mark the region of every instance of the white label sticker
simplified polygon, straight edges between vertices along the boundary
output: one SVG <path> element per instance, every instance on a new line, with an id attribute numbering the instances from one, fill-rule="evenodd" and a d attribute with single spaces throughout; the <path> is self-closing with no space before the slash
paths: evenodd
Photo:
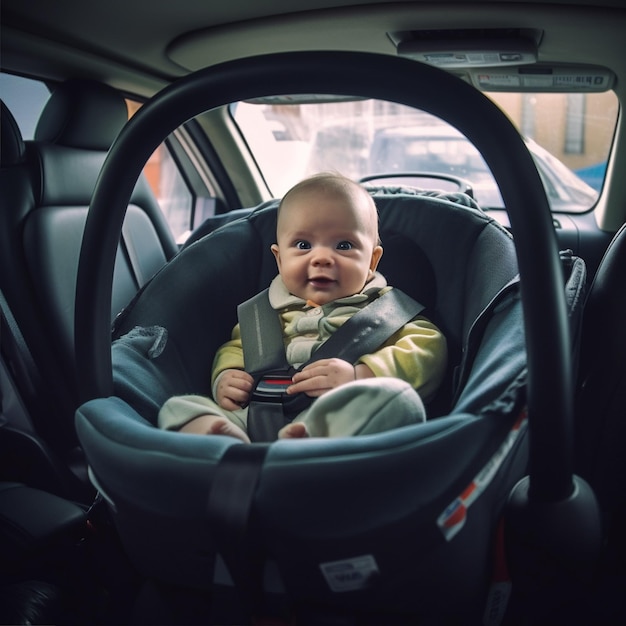
<path id="1" fill-rule="evenodd" d="M 320 568 L 332 592 L 342 592 L 362 589 L 368 587 L 372 578 L 378 575 L 379 571 L 376 561 L 372 555 L 364 555 L 359 557 L 320 564 Z"/>
<path id="2" fill-rule="evenodd" d="M 503 74 L 485 74 L 487 73 L 478 75 L 478 82 L 481 87 L 517 87 L 520 83 L 519 77 L 515 75 Z"/>

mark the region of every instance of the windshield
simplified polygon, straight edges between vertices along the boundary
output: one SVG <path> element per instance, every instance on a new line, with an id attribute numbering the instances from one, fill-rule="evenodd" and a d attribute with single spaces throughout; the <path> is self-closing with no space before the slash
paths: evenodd
<path id="1" fill-rule="evenodd" d="M 231 112 L 258 163 L 273 196 L 281 196 L 297 181 L 310 174 L 321 171 L 337 171 L 356 180 L 368 179 L 374 184 L 406 184 L 427 189 L 454 191 L 468 184 L 475 198 L 483 208 L 503 208 L 503 201 L 496 182 L 478 150 L 457 130 L 437 117 L 396 103 L 368 99 L 364 100 L 302 103 L 257 103 L 241 102 L 231 105 Z M 577 94 L 491 94 L 493 98 L 520 130 L 535 161 L 553 211 L 582 212 L 592 208 L 598 197 L 610 148 L 618 112 L 617 98 L 612 92 Z"/>

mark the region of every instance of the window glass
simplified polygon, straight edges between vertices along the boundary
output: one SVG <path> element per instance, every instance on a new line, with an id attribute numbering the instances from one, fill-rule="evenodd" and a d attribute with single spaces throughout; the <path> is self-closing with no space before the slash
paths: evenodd
<path id="1" fill-rule="evenodd" d="M 189 234 L 191 229 L 193 196 L 186 183 L 170 152 L 165 143 L 162 143 L 152 156 L 144 170 L 175 238 L 178 243 L 183 243 Z"/>
<path id="2" fill-rule="evenodd" d="M 317 171 L 334 170 L 358 180 L 375 175 L 393 175 L 397 183 L 448 190 L 460 188 L 446 179 L 455 177 L 469 183 L 479 204 L 485 208 L 503 208 L 503 201 L 495 180 L 481 155 L 469 141 L 454 128 L 434 116 L 394 103 L 375 100 L 345 101 L 284 104 L 240 102 L 230 107 L 233 116 L 257 161 L 273 194 L 279 196 L 301 178 Z M 524 136 L 544 183 L 553 211 L 581 212 L 590 209 L 596 202 L 602 183 L 602 173 L 608 157 L 618 113 L 617 99 L 613 92 L 577 94 L 488 94 L 507 114 Z M 415 177 L 416 173 L 438 174 L 438 178 Z"/>
<path id="3" fill-rule="evenodd" d="M 193 210 L 194 197 L 169 149 L 167 142 L 162 142 L 151 156 L 144 167 L 143 172 L 163 212 L 175 238 L 178 243 L 184 243 L 192 228 Z M 130 117 L 141 107 L 141 103 L 135 101 L 127 100 Z"/>
<path id="4" fill-rule="evenodd" d="M 585 118 L 584 109 L 586 101 L 585 94 L 569 94 L 567 101 L 564 147 L 565 154 L 584 154 L 585 136 Z"/>
<path id="5" fill-rule="evenodd" d="M 0 96 L 15 118 L 22 135 L 25 140 L 33 139 L 35 128 L 41 112 L 50 95 L 50 90 L 43 82 L 1 72 L 0 77 Z"/>

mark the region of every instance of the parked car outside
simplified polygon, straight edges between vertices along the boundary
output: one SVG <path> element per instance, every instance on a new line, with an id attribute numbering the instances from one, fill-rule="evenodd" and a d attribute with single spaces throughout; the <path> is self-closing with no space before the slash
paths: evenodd
<path id="1" fill-rule="evenodd" d="M 434 126 L 420 126 L 385 128 L 376 131 L 369 152 L 368 171 L 383 174 L 405 172 L 446 174 L 464 179 L 471 183 L 475 198 L 482 208 L 503 208 L 504 204 L 497 183 L 481 154 L 462 134 L 451 126 L 438 124 Z M 551 207 L 554 211 L 581 212 L 588 210 L 597 201 L 598 193 L 578 177 L 560 161 L 534 141 L 526 137 L 525 141 L 541 176 Z"/>

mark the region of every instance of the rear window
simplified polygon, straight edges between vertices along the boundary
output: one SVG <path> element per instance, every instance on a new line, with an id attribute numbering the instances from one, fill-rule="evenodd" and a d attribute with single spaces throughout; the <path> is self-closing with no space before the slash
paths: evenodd
<path id="1" fill-rule="evenodd" d="M 494 178 L 478 150 L 457 130 L 436 117 L 395 103 L 377 100 L 358 100 L 288 104 L 240 102 L 230 106 L 233 116 L 257 161 L 271 192 L 277 196 L 283 195 L 295 182 L 312 173 L 328 170 L 338 171 L 356 180 L 377 176 L 384 182 L 394 181 L 426 188 L 457 189 L 447 178 L 458 179 L 469 183 L 478 202 L 484 208 L 503 208 L 502 198 Z M 525 139 L 541 176 L 553 211 L 584 212 L 593 207 L 601 189 L 618 113 L 618 100 L 613 92 L 600 93 L 560 94 L 499 93 L 489 95 L 514 122 Z"/>

